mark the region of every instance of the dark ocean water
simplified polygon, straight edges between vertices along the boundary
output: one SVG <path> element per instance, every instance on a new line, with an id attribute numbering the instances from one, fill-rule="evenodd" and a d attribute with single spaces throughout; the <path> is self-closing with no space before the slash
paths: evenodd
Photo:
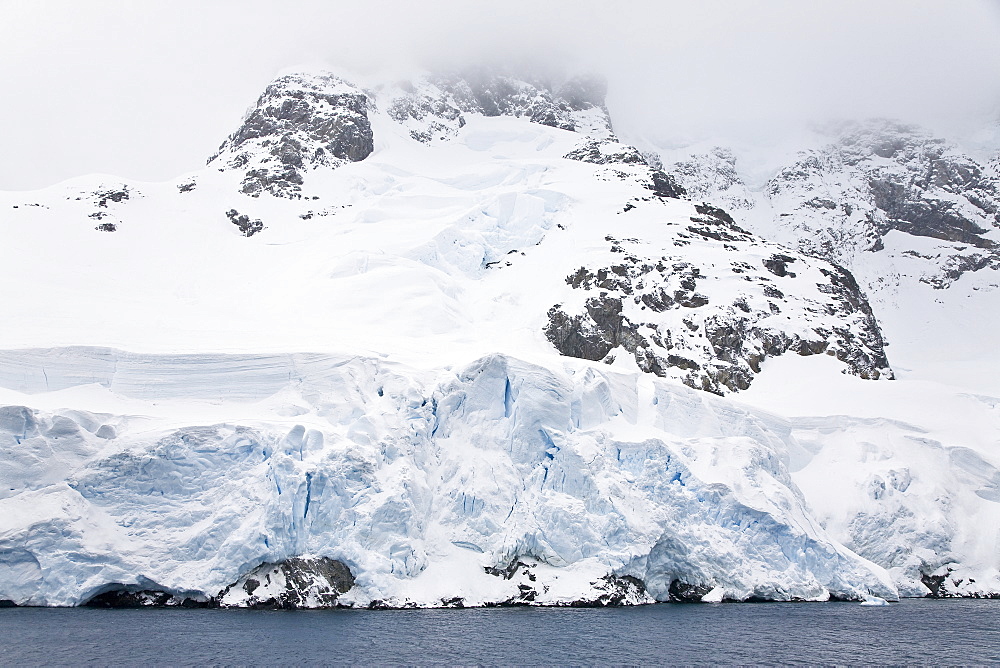
<path id="1" fill-rule="evenodd" d="M 529 665 L 839 663 L 941 664 L 1000 663 L 1000 601 L 952 600 L 910 600 L 887 607 L 866 607 L 851 603 L 793 604 L 660 605 L 613 609 L 567 609 L 539 608 L 384 611 L 261 611 L 160 609 L 119 610 L 97 609 L 0 609 L 0 665 L 54 664 L 144 665 L 157 664 L 446 664 Z"/>

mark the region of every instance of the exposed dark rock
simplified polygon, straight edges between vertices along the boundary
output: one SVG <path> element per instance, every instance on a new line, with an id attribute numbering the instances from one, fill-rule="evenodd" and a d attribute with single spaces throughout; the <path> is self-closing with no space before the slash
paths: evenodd
<path id="1" fill-rule="evenodd" d="M 633 605 L 647 601 L 645 585 L 641 580 L 632 576 L 622 576 L 607 574 L 597 581 L 590 584 L 593 588 L 587 596 L 567 603 L 557 604 L 571 607 L 603 607 Z M 518 559 L 513 559 L 507 566 L 489 567 L 484 568 L 487 573 L 509 580 L 516 579 L 520 580 L 517 595 L 494 604 L 501 607 L 515 607 L 535 604 L 539 595 L 538 588 L 544 586 L 537 583 L 537 578 L 533 571 L 534 565 Z"/>
<path id="2" fill-rule="evenodd" d="M 695 209 L 698 214 L 698 217 L 691 217 L 691 222 L 702 223 L 706 223 L 727 228 L 742 235 L 750 235 L 747 231 L 737 225 L 732 217 L 725 211 L 719 208 L 706 203 L 695 204 Z"/>
<path id="3" fill-rule="evenodd" d="M 944 565 L 932 572 L 920 571 L 920 580 L 929 591 L 925 598 L 971 598 L 1000 599 L 1000 592 L 979 589 L 974 579 L 968 579 L 955 575 L 955 569 L 949 565 Z"/>
<path id="4" fill-rule="evenodd" d="M 576 111 L 604 107 L 607 90 L 607 81 L 598 76 L 577 76 L 567 81 L 558 88 L 555 97 L 564 101 L 571 109 Z"/>
<path id="5" fill-rule="evenodd" d="M 395 120 L 409 129 L 410 136 L 422 142 L 450 139 L 465 125 L 465 116 L 473 114 L 488 116 L 510 116 L 526 118 L 532 122 L 570 131 L 578 131 L 577 118 L 591 125 L 595 120 L 578 114 L 598 108 L 597 125 L 610 134 L 610 125 L 604 105 L 605 85 L 601 79 L 584 77 L 570 80 L 560 85 L 533 78 L 525 79 L 485 70 L 474 70 L 437 75 L 398 85 L 402 92 L 391 99 L 387 112 Z"/>
<path id="6" fill-rule="evenodd" d="M 625 605 L 634 605 L 646 597 L 646 589 L 644 583 L 639 579 L 632 576 L 619 576 L 608 574 L 599 581 L 592 584 L 599 593 L 596 597 L 589 597 L 570 602 L 569 607 L 617 607 Z"/>
<path id="7" fill-rule="evenodd" d="M 109 232 L 114 232 L 118 229 L 115 223 L 101 223 L 94 228 L 98 231 Z"/>
<path id="8" fill-rule="evenodd" d="M 710 585 L 698 584 L 690 584 L 674 578 L 669 585 L 668 594 L 670 602 L 687 603 L 694 603 L 701 602 L 702 598 L 714 588 Z"/>
<path id="9" fill-rule="evenodd" d="M 614 164 L 645 165 L 645 160 L 641 153 L 635 147 L 618 143 L 617 141 L 611 140 L 589 139 L 582 144 L 565 155 L 563 158 L 602 165 Z"/>
<path id="10" fill-rule="evenodd" d="M 694 155 L 688 160 L 674 164 L 670 169 L 671 174 L 692 199 L 712 202 L 726 209 L 743 210 L 752 208 L 753 204 L 752 196 L 736 170 L 736 156 L 726 148 L 717 147 L 705 154 Z"/>
<path id="11" fill-rule="evenodd" d="M 14 601 L 7 599 L 0 599 L 0 608 L 7 608 L 18 607 Z"/>
<path id="12" fill-rule="evenodd" d="M 245 607 L 261 609 L 287 609 L 335 607 L 340 595 L 350 590 L 354 585 L 354 578 L 349 568 L 343 562 L 325 557 L 293 557 L 279 563 L 265 563 L 242 576 L 238 580 L 221 591 L 215 600 L 223 607 Z"/>
<path id="13" fill-rule="evenodd" d="M 500 567 L 492 567 L 488 566 L 484 568 L 485 572 L 490 575 L 501 577 L 506 580 L 510 580 L 518 571 L 518 570 L 523 568 L 526 569 L 531 567 L 520 560 L 513 559 L 506 566 Z"/>
<path id="14" fill-rule="evenodd" d="M 124 588 L 109 590 L 95 596 L 84 603 L 84 607 L 115 608 L 170 607 L 199 608 L 211 607 L 212 603 L 208 600 L 198 600 L 194 598 L 179 596 L 167 592 L 156 590 L 132 590 Z"/>
<path id="15" fill-rule="evenodd" d="M 111 189 L 95 191 L 93 194 L 97 201 L 97 206 L 106 208 L 108 200 L 117 204 L 130 198 L 130 189 L 125 185 L 116 189 Z"/>
<path id="16" fill-rule="evenodd" d="M 919 280 L 944 288 L 966 272 L 1000 267 L 1000 247 L 985 235 L 1000 225 L 1000 177 L 945 142 L 914 127 L 886 121 L 847 125 L 833 143 L 821 149 L 803 153 L 795 164 L 780 171 L 768 184 L 765 192 L 786 208 L 777 219 L 794 231 L 799 249 L 841 264 L 851 264 L 861 251 L 880 252 L 886 250 L 885 236 L 894 231 L 941 241 L 940 251 L 927 258 L 928 274 Z M 784 203 L 797 201 L 791 209 Z"/>
<path id="17" fill-rule="evenodd" d="M 433 85 L 416 90 L 410 85 L 406 94 L 393 100 L 387 111 L 394 120 L 410 127 L 410 136 L 419 141 L 426 143 L 436 140 L 450 139 L 466 124 L 465 118 L 450 94 Z"/>
<path id="18" fill-rule="evenodd" d="M 373 135 L 367 113 L 369 100 L 364 92 L 332 75 L 286 75 L 271 83 L 245 118 L 240 128 L 227 139 L 209 162 L 219 161 L 221 168 L 245 171 L 242 187 L 244 193 L 255 196 L 265 192 L 284 197 L 301 197 L 303 174 L 320 165 L 334 167 L 348 161 L 355 162 L 365 159 L 374 149 Z"/>
<path id="19" fill-rule="evenodd" d="M 921 581 L 928 589 L 930 593 L 926 595 L 929 598 L 938 598 L 945 597 L 947 590 L 945 583 L 946 583 L 947 574 L 934 575 L 925 573 L 921 573 Z"/>
<path id="20" fill-rule="evenodd" d="M 244 236 L 250 237 L 266 228 L 259 219 L 251 220 L 246 214 L 241 214 L 234 209 L 230 209 L 226 214 L 230 221 L 239 228 Z"/>
<path id="21" fill-rule="evenodd" d="M 768 271 L 776 276 L 781 277 L 788 276 L 794 278 L 795 274 L 787 270 L 787 265 L 795 261 L 795 258 L 784 254 L 775 254 L 768 258 L 763 260 L 763 264 Z"/>
<path id="22" fill-rule="evenodd" d="M 572 288 L 597 293 L 586 300 L 580 313 L 569 312 L 560 304 L 550 308 L 544 334 L 561 354 L 589 360 L 611 362 L 616 349 L 628 350 L 642 371 L 677 378 L 691 387 L 717 393 L 746 390 L 765 359 L 792 351 L 801 355 L 830 354 L 846 364 L 848 371 L 863 378 L 892 377 L 884 351 L 884 341 L 867 301 L 850 272 L 824 262 L 810 274 L 826 281 L 812 283 L 787 270 L 789 263 L 807 262 L 803 257 L 775 252 L 756 269 L 745 263 L 713 264 L 714 279 L 730 273 L 748 281 L 744 294 L 723 303 L 714 303 L 698 286 L 706 277 L 701 268 L 679 258 L 639 256 L 645 246 L 639 240 L 608 237 L 609 251 L 621 257 L 621 262 L 594 269 L 582 267 L 565 279 Z M 739 229 L 724 212 L 701 206 L 697 220 L 708 221 L 718 229 Z M 789 319 L 788 331 L 772 316 L 792 308 L 800 320 L 810 325 L 806 331 Z M 760 246 L 760 242 L 742 229 L 733 235 L 741 246 Z M 788 284 L 788 293 L 774 288 L 768 275 L 780 276 Z M 682 318 L 683 327 L 676 327 L 675 309 L 689 309 L 696 315 Z M 707 234 L 701 242 L 723 248 L 726 244 Z M 771 300 L 777 300 L 786 306 L 784 310 Z"/>
<path id="23" fill-rule="evenodd" d="M 668 198 L 678 198 L 682 197 L 686 194 L 686 190 L 669 175 L 661 170 L 652 169 L 650 174 L 651 180 L 651 185 L 647 186 L 656 196 Z"/>
<path id="24" fill-rule="evenodd" d="M 533 122 L 557 128 L 573 131 L 576 127 L 568 113 L 571 109 L 569 101 L 556 98 L 545 84 L 528 82 L 505 76 L 494 76 L 480 72 L 466 77 L 455 87 L 455 96 L 463 110 L 481 113 L 486 116 L 505 116 L 527 117 Z"/>
<path id="25" fill-rule="evenodd" d="M 944 289 L 967 272 L 989 268 L 1000 269 L 1000 256 L 993 253 L 979 253 L 963 254 L 957 253 L 949 256 L 939 263 L 941 270 L 937 275 L 923 276 L 919 280 L 932 286 L 937 289 Z"/>
<path id="26" fill-rule="evenodd" d="M 622 166 L 624 169 L 612 171 L 620 179 L 634 179 L 655 196 L 663 198 L 680 198 L 685 194 L 685 190 L 672 177 L 661 170 L 649 166 L 647 160 L 639 150 L 633 146 L 621 144 L 613 135 L 602 139 L 590 138 L 564 156 L 565 158 L 599 165 Z M 635 205 L 628 204 L 625 210 L 627 211 Z"/>

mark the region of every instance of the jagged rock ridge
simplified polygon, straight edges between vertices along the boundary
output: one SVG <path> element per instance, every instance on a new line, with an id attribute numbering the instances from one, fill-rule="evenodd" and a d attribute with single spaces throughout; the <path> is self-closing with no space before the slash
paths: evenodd
<path id="1" fill-rule="evenodd" d="M 374 151 L 372 130 L 368 116 L 369 100 L 365 93 L 353 85 L 331 74 L 286 75 L 271 83 L 245 118 L 239 129 L 223 142 L 216 154 L 209 159 L 209 166 L 245 172 L 241 192 L 255 196 L 265 192 L 278 196 L 299 198 L 305 172 L 320 166 L 335 167 L 347 161 L 357 162 L 364 159 Z"/>
<path id="2" fill-rule="evenodd" d="M 571 131 L 610 133 L 610 124 L 604 102 L 606 84 L 601 80 L 591 77 L 577 77 L 557 86 L 538 80 L 523 80 L 515 77 L 481 72 L 471 72 L 429 76 L 413 83 L 404 83 L 391 96 L 388 108 L 389 116 L 408 127 L 413 138 L 423 142 L 452 138 L 465 123 L 464 114 L 480 114 L 487 117 L 502 116 L 524 117 L 532 122 Z"/>
<path id="3" fill-rule="evenodd" d="M 953 145 L 917 127 L 884 120 L 843 125 L 832 142 L 820 148 L 803 151 L 795 163 L 780 168 L 758 195 L 751 193 L 736 169 L 736 158 L 727 148 L 696 155 L 673 166 L 675 176 L 694 196 L 721 205 L 742 216 L 741 210 L 759 207 L 774 209 L 773 220 L 759 230 L 805 253 L 841 264 L 860 273 L 867 263 L 865 253 L 883 253 L 913 267 L 917 279 L 938 288 L 946 287 L 967 272 L 1000 267 L 996 231 L 1000 224 L 1000 182 L 995 171 L 964 154 Z M 866 290 L 877 290 L 885 276 L 867 277 Z M 761 216 L 747 216 L 747 222 L 759 221 Z M 896 233 L 918 238 L 894 237 Z"/>
<path id="4" fill-rule="evenodd" d="M 613 264 L 597 268 L 583 267 L 565 280 L 572 288 L 591 293 L 580 311 L 568 311 L 560 304 L 549 310 L 546 336 L 563 354 L 584 359 L 613 361 L 618 349 L 634 357 L 640 369 L 660 376 L 675 377 L 692 387 L 717 393 L 747 389 L 766 358 L 793 351 L 801 355 L 832 354 L 847 365 L 847 371 L 864 378 L 892 377 L 881 333 L 866 299 L 849 271 L 763 242 L 737 226 L 724 211 L 701 204 L 687 226 L 664 225 L 664 237 L 673 243 L 662 247 L 644 240 L 607 237 L 609 259 L 618 257 Z"/>

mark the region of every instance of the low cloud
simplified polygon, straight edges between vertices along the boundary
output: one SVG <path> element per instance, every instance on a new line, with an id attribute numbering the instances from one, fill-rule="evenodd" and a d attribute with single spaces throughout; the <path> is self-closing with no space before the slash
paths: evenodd
<path id="1" fill-rule="evenodd" d="M 326 2 L 162 2 L 0 1 L 5 20 L 0 27 L 0 83 L 7 102 L 0 111 L 6 158 L 0 166 L 0 189 L 36 188 L 83 173 L 108 172 L 136 179 L 163 180 L 200 167 L 275 73 L 300 64 L 317 64 L 369 76 L 403 76 L 418 68 L 443 69 L 490 61 L 552 72 L 596 71 L 609 79 L 609 105 L 621 134 L 663 144 L 715 137 L 754 137 L 760 140 L 802 124 L 834 118 L 890 116 L 964 133 L 1000 110 L 1000 3 L 995 1 L 942 3 L 913 0 L 813 2 L 680 2 L 508 1 L 503 3 L 371 1 L 350 6 Z"/>

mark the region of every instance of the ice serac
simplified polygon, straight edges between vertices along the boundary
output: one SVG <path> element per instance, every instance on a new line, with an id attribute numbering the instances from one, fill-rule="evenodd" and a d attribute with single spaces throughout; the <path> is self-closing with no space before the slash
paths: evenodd
<path id="1" fill-rule="evenodd" d="M 369 99 L 361 89 L 331 74 L 320 73 L 305 75 L 287 75 L 272 82 L 247 114 L 238 130 L 225 140 L 216 154 L 209 159 L 209 166 L 224 170 L 237 170 L 243 173 L 241 192 L 254 196 L 266 192 L 276 196 L 293 198 L 300 197 L 305 174 L 318 167 L 335 167 L 343 163 L 363 160 L 374 151 L 372 128 L 368 117 Z"/>
<path id="2" fill-rule="evenodd" d="M 995 597 L 1000 595 L 1000 573 L 993 564 L 995 539 L 992 517 L 1000 496 L 1000 470 L 976 451 L 961 445 L 940 442 L 915 425 L 885 419 L 837 417 L 797 418 L 790 422 L 806 457 L 795 466 L 794 480 L 810 491 L 810 504 L 818 520 L 853 550 L 888 569 L 903 596 L 965 597 Z"/>
<path id="3" fill-rule="evenodd" d="M 71 605 L 120 599 L 260 607 L 419 606 L 509 604 L 598 605 L 668 600 L 682 592 L 713 591 L 731 600 L 861 598 L 869 592 L 891 597 L 895 591 L 882 570 L 833 541 L 811 517 L 784 464 L 790 443 L 785 424 L 766 414 L 757 415 L 704 393 L 631 375 L 601 373 L 582 363 L 565 375 L 499 354 L 481 359 L 445 380 L 426 385 L 415 372 L 365 359 L 322 365 L 312 379 L 287 381 L 306 405 L 295 428 L 264 422 L 187 426 L 150 432 L 120 416 L 4 408 L 3 461 L 29 463 L 3 479 L 5 489 L 16 479 L 22 487 L 0 499 L 0 597 L 22 605 Z M 233 365 L 224 355 L 208 368 L 204 358 L 144 356 L 141 367 L 149 380 L 187 368 L 196 390 L 211 367 L 223 381 Z M 63 449 L 68 438 L 73 445 L 57 472 L 29 466 Z M 245 382 L 273 388 L 273 377 L 243 371 Z M 99 437 L 100 425 L 116 424 L 114 438 Z M 642 431 L 642 438 L 622 438 L 629 429 Z M 51 362 L 51 374 L 70 377 Z"/>

